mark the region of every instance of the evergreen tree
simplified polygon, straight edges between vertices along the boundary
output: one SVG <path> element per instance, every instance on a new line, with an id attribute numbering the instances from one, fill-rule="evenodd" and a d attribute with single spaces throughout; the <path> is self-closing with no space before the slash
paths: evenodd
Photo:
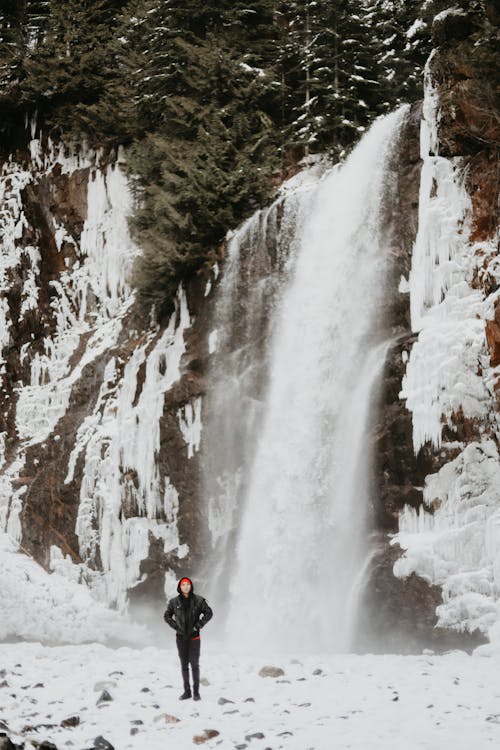
<path id="1" fill-rule="evenodd" d="M 48 128 L 56 126 L 66 134 L 80 136 L 83 129 L 79 115 L 89 106 L 99 101 L 108 82 L 115 77 L 115 57 L 111 44 L 119 12 L 124 5 L 124 0 L 67 0 L 63 3 L 56 0 L 23 0 L 15 10 L 5 14 L 2 20 L 3 40 L 1 56 L 0 105 L 15 114 L 37 112 L 41 122 Z"/>
<path id="2" fill-rule="evenodd" d="M 369 5 L 371 25 L 377 34 L 378 48 L 376 55 L 376 63 L 379 69 L 379 77 L 381 86 L 378 107 L 381 112 L 388 112 L 402 102 L 412 102 L 422 97 L 423 75 L 423 68 L 431 49 L 430 36 L 430 28 L 433 14 L 425 10 L 423 0 L 376 0 Z"/>
<path id="3" fill-rule="evenodd" d="M 36 50 L 41 45 L 48 22 L 50 11 L 49 0 L 7 0 L 2 3 L 0 10 L 0 104 L 3 112 L 3 116 L 0 121 L 0 132 L 8 131 L 14 127 L 15 112 L 18 108 L 22 93 L 22 88 L 25 77 L 24 65 L 26 58 Z"/>
<path id="4" fill-rule="evenodd" d="M 338 156 L 357 139 L 375 113 L 372 105 L 377 101 L 379 84 L 377 70 L 374 66 L 374 49 L 373 30 L 369 27 L 366 7 L 352 0 L 310 0 L 306 2 L 282 2 L 279 7 L 284 31 L 280 60 L 282 73 L 284 108 L 287 115 L 285 126 L 285 141 L 304 152 L 328 150 L 333 156 Z"/>
<path id="5" fill-rule="evenodd" d="M 144 252 L 136 267 L 136 281 L 143 298 L 168 304 L 179 280 L 200 267 L 220 245 L 228 228 L 234 227 L 271 196 L 272 174 L 280 158 L 282 175 L 305 154 L 326 151 L 335 159 L 343 157 L 375 116 L 421 95 L 422 66 L 427 53 L 431 9 L 442 0 L 210 0 L 202 2 L 171 0 L 3 0 L 0 11 L 0 131 L 23 132 L 19 125 L 36 110 L 43 131 L 57 129 L 65 139 L 86 136 L 94 146 L 130 145 L 130 167 L 140 201 L 131 225 Z"/>
<path id="6" fill-rule="evenodd" d="M 270 197 L 269 175 L 274 149 L 269 135 L 271 122 L 259 108 L 259 77 L 254 71 L 243 68 L 231 49 L 222 49 L 214 36 L 207 34 L 204 40 L 195 45 L 179 38 L 174 41 L 175 59 L 185 61 L 176 72 L 179 76 L 177 89 L 165 98 L 161 127 L 133 148 L 130 166 L 136 177 L 143 203 L 133 219 L 133 228 L 144 253 L 136 267 L 136 280 L 142 297 L 150 301 L 169 303 L 179 279 L 196 269 L 219 247 L 229 227 L 235 226 Z"/>

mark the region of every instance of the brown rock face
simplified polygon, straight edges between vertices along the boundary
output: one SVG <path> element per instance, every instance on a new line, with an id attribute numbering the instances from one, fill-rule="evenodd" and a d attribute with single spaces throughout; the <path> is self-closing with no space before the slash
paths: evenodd
<path id="1" fill-rule="evenodd" d="M 494 321 L 486 321 L 486 337 L 488 346 L 490 353 L 490 365 L 495 368 L 500 362 L 500 302 L 497 300 L 495 304 L 495 312 Z"/>
<path id="2" fill-rule="evenodd" d="M 500 140 L 500 124 L 498 120 L 499 94 L 494 73 L 497 64 L 498 46 L 498 29 L 482 14 L 462 11 L 458 14 L 448 14 L 438 25 L 438 38 L 444 37 L 430 59 L 430 69 L 432 80 L 438 91 L 441 115 L 438 130 L 441 156 L 458 156 L 471 157 L 484 152 L 493 157 Z"/>
<path id="3" fill-rule="evenodd" d="M 446 157 L 462 156 L 466 167 L 466 186 L 472 202 L 472 241 L 481 241 L 493 237 L 497 229 L 499 192 L 498 166 L 500 139 L 500 92 L 496 75 L 500 40 L 498 7 L 493 3 L 484 3 L 485 12 L 464 10 L 446 15 L 442 20 L 434 23 L 433 36 L 439 45 L 430 58 L 430 73 L 439 98 L 440 118 L 438 125 L 439 154 Z"/>

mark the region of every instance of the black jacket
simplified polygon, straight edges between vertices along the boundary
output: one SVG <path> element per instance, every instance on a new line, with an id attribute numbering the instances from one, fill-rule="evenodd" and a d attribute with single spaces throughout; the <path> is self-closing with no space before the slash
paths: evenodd
<path id="1" fill-rule="evenodd" d="M 186 638 L 198 636 L 201 628 L 212 618 L 213 614 L 212 610 L 204 598 L 191 592 L 187 599 L 181 594 L 169 600 L 167 608 L 164 614 L 164 620 L 181 636 Z"/>

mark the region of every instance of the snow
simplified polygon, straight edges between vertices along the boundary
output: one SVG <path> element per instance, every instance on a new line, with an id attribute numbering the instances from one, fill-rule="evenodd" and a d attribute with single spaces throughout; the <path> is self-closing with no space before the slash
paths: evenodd
<path id="1" fill-rule="evenodd" d="M 467 16 L 466 12 L 462 9 L 457 7 L 451 7 L 444 10 L 438 13 L 434 17 L 434 21 L 441 21 L 450 16 L 459 17 L 465 17 Z"/>
<path id="2" fill-rule="evenodd" d="M 95 641 L 104 643 L 114 641 L 142 644 L 148 636 L 147 628 L 132 623 L 93 599 L 87 587 L 75 581 L 71 581 L 55 573 L 49 574 L 29 556 L 16 551 L 17 545 L 8 534 L 0 533 L 0 566 L 2 573 L 0 580 L 0 598 L 2 605 L 0 612 L 0 640 L 19 638 L 50 643 L 79 643 Z"/>
<path id="3" fill-rule="evenodd" d="M 411 39 L 415 36 L 422 30 L 426 28 L 426 24 L 421 18 L 417 18 L 408 29 L 406 32 L 407 39 Z"/>
<path id="4" fill-rule="evenodd" d="M 208 343 L 209 353 L 212 354 L 216 352 L 217 348 L 218 340 L 218 336 L 219 334 L 218 329 L 214 329 L 209 335 L 208 339 Z"/>
<path id="5" fill-rule="evenodd" d="M 179 410 L 178 415 L 179 425 L 184 439 L 187 445 L 187 454 L 188 458 L 193 457 L 194 453 L 198 451 L 200 444 L 202 427 L 201 416 L 201 411 L 202 401 L 200 396 L 192 403 L 188 403 Z"/>
<path id="6" fill-rule="evenodd" d="M 264 652 L 259 658 L 229 652 L 221 644 L 215 645 L 208 630 L 202 635 L 201 669 L 207 685 L 201 684 L 201 702 L 177 700 L 181 690 L 177 653 L 172 646 L 173 635 L 167 628 L 156 644 L 142 649 L 123 647 L 114 650 L 99 644 L 50 647 L 36 643 L 0 644 L 2 679 L 8 684 L 0 690 L 0 718 L 7 722 L 12 741 L 26 741 L 25 750 L 33 750 L 44 739 L 63 749 L 68 744 L 77 748 L 94 747 L 95 738 L 102 735 L 116 750 L 180 748 L 196 747 L 192 739 L 210 728 L 218 733 L 202 747 L 232 750 L 239 746 L 263 750 L 270 747 L 288 750 L 398 750 L 403 747 L 413 750 L 435 750 L 449 746 L 457 750 L 486 750 L 500 743 L 500 726 L 498 674 L 500 657 L 487 659 L 455 652 L 442 656 L 427 654 L 412 656 L 337 655 L 321 654 L 296 659 L 292 653 L 275 658 Z M 282 678 L 261 677 L 258 670 L 269 663 L 285 670 Z M 78 716 L 81 723 L 74 727 L 60 727 L 61 721 Z M 110 693 L 113 701 L 96 705 L 104 688 Z"/>

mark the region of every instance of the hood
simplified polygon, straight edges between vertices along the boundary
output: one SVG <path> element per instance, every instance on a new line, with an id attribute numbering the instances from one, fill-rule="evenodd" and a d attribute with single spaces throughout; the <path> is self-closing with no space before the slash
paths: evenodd
<path id="1" fill-rule="evenodd" d="M 182 580 L 187 579 L 191 584 L 191 588 L 190 595 L 193 594 L 193 589 L 194 589 L 192 581 L 188 576 L 182 576 L 179 580 L 177 587 L 177 591 L 180 595 L 182 593 L 180 588 L 180 584 Z"/>

